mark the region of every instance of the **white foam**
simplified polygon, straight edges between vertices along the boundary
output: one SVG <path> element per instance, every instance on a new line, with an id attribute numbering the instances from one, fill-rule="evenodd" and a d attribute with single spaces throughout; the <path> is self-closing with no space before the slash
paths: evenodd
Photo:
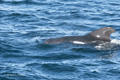
<path id="1" fill-rule="evenodd" d="M 41 42 L 42 38 L 38 36 L 34 37 L 30 39 L 20 39 L 22 38 L 17 39 L 18 42 L 23 43 L 32 43 Z"/>
<path id="2" fill-rule="evenodd" d="M 38 42 L 42 39 L 38 36 L 35 37 L 30 40 L 33 42 L 39 41 Z"/>
<path id="3" fill-rule="evenodd" d="M 117 44 L 120 45 L 120 40 L 114 39 L 110 41 L 112 42 L 111 43 Z"/>
<path id="4" fill-rule="evenodd" d="M 110 44 L 109 42 L 100 44 L 94 47 L 97 49 L 100 50 L 107 50 L 111 49 L 115 46 L 120 45 L 120 40 L 115 39 L 111 40 Z"/>
<path id="5" fill-rule="evenodd" d="M 97 49 L 100 50 L 109 50 L 115 46 L 116 45 L 114 45 L 110 43 L 103 43 L 101 44 L 100 44 L 94 47 Z"/>

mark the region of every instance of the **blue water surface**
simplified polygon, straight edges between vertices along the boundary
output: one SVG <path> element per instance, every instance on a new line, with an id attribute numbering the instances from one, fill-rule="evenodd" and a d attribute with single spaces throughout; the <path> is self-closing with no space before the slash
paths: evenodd
<path id="1" fill-rule="evenodd" d="M 120 78 L 120 0 L 0 0 L 0 80 L 119 80 Z M 46 39 L 59 37 L 64 36 L 73 36 L 84 35 L 94 30 L 98 29 L 104 27 L 112 27 L 117 31 L 111 35 L 111 43 L 106 43 L 94 45 L 84 44 L 77 44 L 79 43 L 71 44 L 43 44 Z"/>

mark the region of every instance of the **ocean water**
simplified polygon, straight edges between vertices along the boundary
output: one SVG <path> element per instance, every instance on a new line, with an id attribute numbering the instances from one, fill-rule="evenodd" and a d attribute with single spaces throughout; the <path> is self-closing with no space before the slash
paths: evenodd
<path id="1" fill-rule="evenodd" d="M 120 78 L 120 0 L 0 0 L 0 80 L 119 80 Z M 108 27 L 106 26 L 112 27 L 117 31 L 111 35 L 111 43 L 104 43 L 95 45 L 93 44 L 82 44 L 78 43 L 70 44 L 51 44 L 51 45 L 42 43 L 47 39 L 59 37 L 64 36 L 69 36 L 84 35 L 92 31 L 104 27 Z"/>

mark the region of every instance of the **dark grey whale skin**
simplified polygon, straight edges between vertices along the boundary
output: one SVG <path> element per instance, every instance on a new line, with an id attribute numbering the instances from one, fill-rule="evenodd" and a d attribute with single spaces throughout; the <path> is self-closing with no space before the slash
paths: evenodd
<path id="1" fill-rule="evenodd" d="M 104 42 L 102 41 L 106 42 L 110 42 L 110 37 L 111 33 L 116 32 L 112 27 L 104 27 L 102 28 L 101 28 L 90 33 L 86 35 L 82 36 L 67 36 L 58 38 L 54 38 L 46 40 L 44 43 L 47 44 L 57 44 L 64 43 L 68 42 L 66 43 L 71 42 L 72 44 L 73 41 L 77 41 L 86 43 L 90 43 L 94 41 L 102 42 L 100 41 Z"/>

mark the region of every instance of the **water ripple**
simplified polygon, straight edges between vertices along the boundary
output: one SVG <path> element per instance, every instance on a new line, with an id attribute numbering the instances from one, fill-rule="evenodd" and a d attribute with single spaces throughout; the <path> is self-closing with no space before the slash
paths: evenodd
<path id="1" fill-rule="evenodd" d="M 120 31 L 119 33 L 120 27 L 120 15 L 119 10 L 120 12 L 120 5 L 119 7 L 120 1 L 118 0 L 111 0 L 107 1 L 103 0 L 79 0 L 81 1 L 75 0 L 0 0 L 0 55 L 1 53 L 0 60 L 0 80 L 38 80 L 36 79 L 43 80 L 85 80 L 103 80 L 107 79 L 112 80 L 119 80 L 119 76 L 120 70 L 119 66 L 120 62 L 119 56 L 120 48 Z M 58 44 L 60 45 L 54 44 L 44 44 L 44 40 L 51 38 L 55 38 L 63 36 L 80 36 L 88 34 L 92 31 L 107 26 L 113 27 L 117 31 L 111 35 L 111 43 L 95 44 Z M 19 76 L 23 74 L 25 76 Z"/>

